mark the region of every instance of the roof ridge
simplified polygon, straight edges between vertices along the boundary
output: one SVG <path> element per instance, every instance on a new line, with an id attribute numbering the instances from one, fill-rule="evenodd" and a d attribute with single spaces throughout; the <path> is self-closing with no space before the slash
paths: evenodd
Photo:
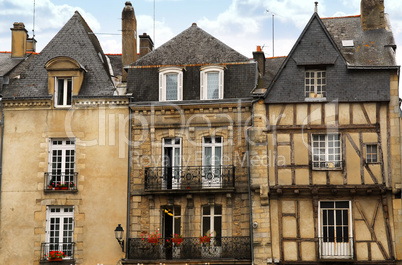
<path id="1" fill-rule="evenodd" d="M 325 17 L 321 18 L 322 20 L 325 19 L 331 19 L 346 18 L 353 18 L 362 16 L 360 15 L 350 15 L 348 16 L 334 17 Z"/>

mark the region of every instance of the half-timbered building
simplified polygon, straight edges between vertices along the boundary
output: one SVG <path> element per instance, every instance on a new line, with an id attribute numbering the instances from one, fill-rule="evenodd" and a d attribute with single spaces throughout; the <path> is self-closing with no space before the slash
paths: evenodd
<path id="1" fill-rule="evenodd" d="M 256 95 L 262 96 L 263 100 L 255 104 L 255 127 L 253 131 L 253 156 L 255 161 L 262 152 L 268 159 L 268 166 L 252 168 L 252 187 L 260 193 L 254 193 L 253 219 L 266 225 L 254 229 L 254 242 L 257 262 L 264 262 L 268 256 L 268 263 L 295 264 L 313 264 L 347 262 L 351 264 L 394 264 L 401 253 L 400 231 L 393 228 L 398 226 L 398 207 L 400 203 L 400 144 L 398 92 L 399 68 L 395 61 L 395 44 L 388 19 L 384 12 L 383 1 L 376 1 L 374 6 L 368 1 L 362 1 L 362 15 L 356 16 L 323 19 L 315 12 L 286 58 L 267 59 L 264 80 L 266 89 L 255 90 Z M 263 208 L 262 217 L 256 214 Z"/>

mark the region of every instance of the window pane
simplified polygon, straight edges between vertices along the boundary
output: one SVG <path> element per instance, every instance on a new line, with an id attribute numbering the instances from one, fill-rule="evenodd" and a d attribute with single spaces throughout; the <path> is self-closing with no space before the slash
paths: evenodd
<path id="1" fill-rule="evenodd" d="M 209 232 L 210 234 L 210 217 L 203 217 L 203 227 L 202 236 L 207 235 L 208 235 Z"/>
<path id="2" fill-rule="evenodd" d="M 207 99 L 218 99 L 219 97 L 219 73 L 217 72 L 210 72 L 206 74 L 207 76 Z"/>
<path id="3" fill-rule="evenodd" d="M 68 80 L 67 81 L 67 96 L 66 94 L 67 98 L 66 101 L 67 105 L 71 105 L 72 91 L 72 80 L 70 79 Z"/>
<path id="4" fill-rule="evenodd" d="M 210 206 L 204 206 L 203 209 L 203 215 L 210 215 Z"/>
<path id="5" fill-rule="evenodd" d="M 178 86 L 178 74 L 166 74 L 166 100 L 177 100 L 178 98 L 178 90 L 177 92 Z"/>
<path id="6" fill-rule="evenodd" d="M 349 208 L 349 201 L 337 201 L 336 203 L 335 201 L 336 208 Z"/>
<path id="7" fill-rule="evenodd" d="M 64 79 L 58 79 L 57 96 L 57 105 L 63 105 L 64 93 Z"/>

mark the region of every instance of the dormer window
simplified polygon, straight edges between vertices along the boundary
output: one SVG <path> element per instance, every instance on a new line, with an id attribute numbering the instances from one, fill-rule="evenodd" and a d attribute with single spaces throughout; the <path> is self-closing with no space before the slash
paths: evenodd
<path id="1" fill-rule="evenodd" d="M 209 100 L 222 99 L 223 97 L 224 78 L 224 74 L 223 67 L 219 66 L 210 66 L 201 68 L 200 80 L 200 100 Z"/>
<path id="2" fill-rule="evenodd" d="M 48 94 L 53 95 L 54 103 L 54 107 L 59 108 L 64 108 L 72 106 L 72 97 L 78 95 L 81 88 L 86 70 L 83 66 L 73 59 L 69 57 L 62 57 L 56 57 L 50 60 L 46 63 L 45 68 L 48 73 Z"/>
<path id="3" fill-rule="evenodd" d="M 168 67 L 160 69 L 159 74 L 159 101 L 177 101 L 182 100 L 183 96 L 182 97 L 183 91 L 182 87 L 183 81 L 183 73 L 182 68 L 176 67 Z"/>
<path id="4" fill-rule="evenodd" d="M 308 98 L 325 98 L 326 96 L 326 70 L 324 69 L 307 69 L 305 72 L 305 97 Z"/>
<path id="5" fill-rule="evenodd" d="M 55 90 L 55 106 L 58 107 L 62 107 L 71 106 L 72 98 L 72 78 L 56 78 L 56 82 L 55 83 L 57 84 Z"/>

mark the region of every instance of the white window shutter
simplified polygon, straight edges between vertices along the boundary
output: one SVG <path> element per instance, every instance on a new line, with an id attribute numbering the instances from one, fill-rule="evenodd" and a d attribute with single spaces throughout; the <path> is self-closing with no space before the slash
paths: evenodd
<path id="1" fill-rule="evenodd" d="M 163 79 L 164 75 L 163 73 L 159 73 L 159 101 L 164 101 L 163 92 Z"/>
<path id="2" fill-rule="evenodd" d="M 224 91 L 224 71 L 222 70 L 220 71 L 219 72 L 219 99 L 223 99 Z"/>
<path id="3" fill-rule="evenodd" d="M 178 75 L 178 96 L 177 100 L 183 100 L 183 72 L 180 72 Z"/>
<path id="4" fill-rule="evenodd" d="M 204 81 L 205 73 L 202 71 L 201 70 L 200 77 L 200 99 L 203 100 L 205 99 L 204 92 Z"/>

